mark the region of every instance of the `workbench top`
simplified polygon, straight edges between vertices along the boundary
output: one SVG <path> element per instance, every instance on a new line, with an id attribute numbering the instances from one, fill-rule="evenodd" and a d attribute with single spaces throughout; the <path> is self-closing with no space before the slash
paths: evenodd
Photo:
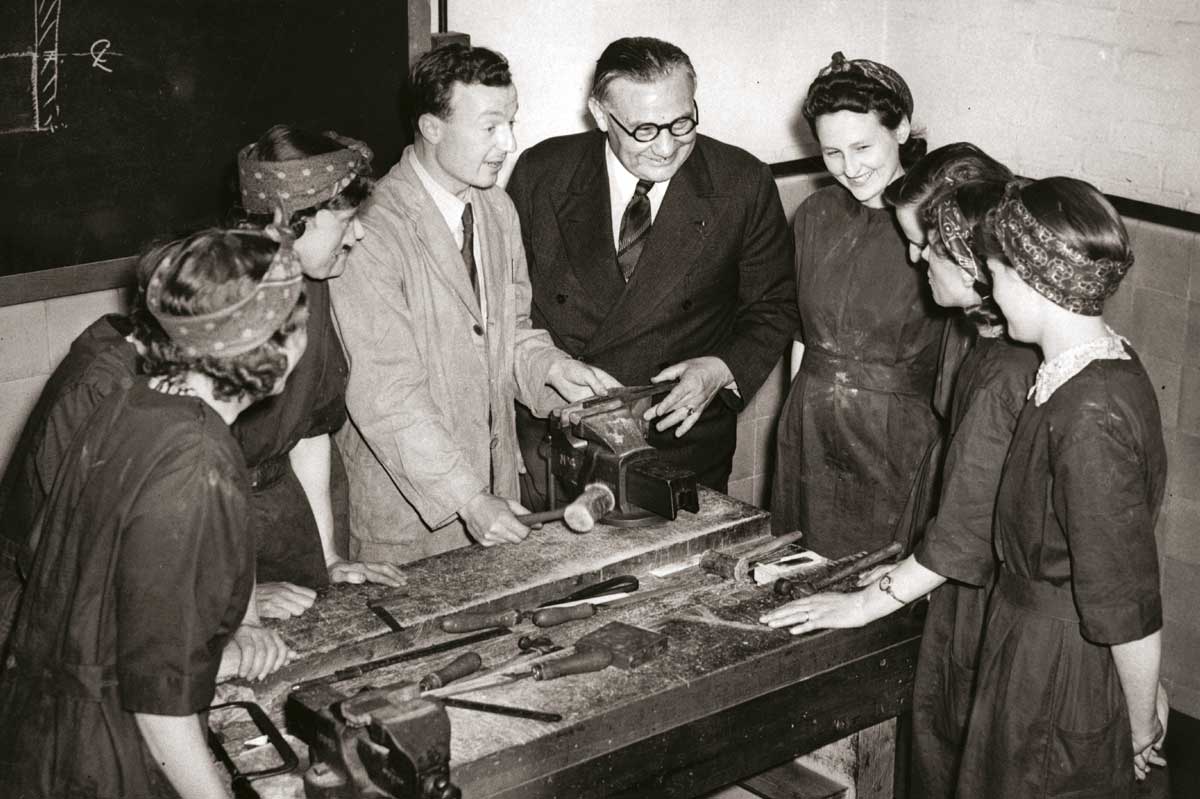
<path id="1" fill-rule="evenodd" d="M 282 728 L 282 704 L 291 685 L 348 666 L 448 639 L 433 623 L 440 617 L 464 609 L 529 608 L 578 587 L 621 574 L 637 574 L 645 591 L 669 585 L 676 589 L 649 600 L 544 630 L 523 623 L 506 635 L 475 645 L 486 667 L 514 656 L 516 637 L 533 631 L 567 648 L 583 635 L 615 619 L 660 632 L 669 638 L 668 652 L 628 672 L 615 668 L 543 682 L 527 680 L 462 695 L 466 699 L 561 713 L 563 722 L 546 723 L 451 708 L 451 774 L 466 799 L 496 797 L 609 796 L 628 789 L 641 796 L 638 779 L 658 778 L 655 795 L 686 795 L 704 785 L 725 783 L 798 754 L 796 740 L 831 739 L 898 713 L 907 703 L 919 634 L 919 619 L 895 618 L 860 629 L 797 637 L 758 624 L 758 615 L 779 603 L 767 587 L 728 582 L 692 566 L 658 579 L 650 570 L 694 561 L 702 551 L 769 536 L 768 514 L 718 493 L 702 489 L 700 512 L 641 528 L 598 527 L 592 534 L 574 535 L 557 523 L 533 533 L 523 545 L 458 550 L 404 566 L 408 584 L 400 590 L 374 586 L 331 586 L 305 615 L 276 626 L 303 658 L 262 683 L 222 686 L 219 697 L 257 700 Z M 416 679 L 468 650 L 460 649 L 390 667 L 335 685 L 347 695 L 363 687 Z M 261 786 L 264 796 L 301 796 L 298 777 Z M 403 629 L 394 631 L 367 605 L 380 600 Z M 731 751 L 742 752 L 733 762 L 719 761 L 698 770 L 697 761 Z M 234 745 L 244 730 L 231 724 L 223 731 Z M 829 690 L 829 685 L 848 680 L 850 692 Z M 673 794 L 663 782 L 671 773 L 679 783 Z"/>

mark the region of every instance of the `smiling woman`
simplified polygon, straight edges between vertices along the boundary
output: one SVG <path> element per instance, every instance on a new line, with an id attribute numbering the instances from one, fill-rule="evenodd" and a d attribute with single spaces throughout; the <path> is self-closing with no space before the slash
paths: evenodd
<path id="1" fill-rule="evenodd" d="M 935 310 L 922 275 L 905 262 L 906 241 L 883 202 L 883 192 L 924 149 L 924 141 L 911 133 L 912 96 L 902 77 L 886 66 L 867 60 L 847 61 L 839 52 L 811 85 L 802 110 L 819 141 L 826 166 L 839 184 L 816 192 L 800 206 L 794 222 L 797 290 L 801 322 L 798 340 L 805 348 L 779 423 L 772 514 L 775 531 L 803 530 L 812 549 L 833 557 L 877 548 L 895 539 L 906 543 L 926 519 L 930 472 L 939 426 L 931 406 L 944 322 Z"/>

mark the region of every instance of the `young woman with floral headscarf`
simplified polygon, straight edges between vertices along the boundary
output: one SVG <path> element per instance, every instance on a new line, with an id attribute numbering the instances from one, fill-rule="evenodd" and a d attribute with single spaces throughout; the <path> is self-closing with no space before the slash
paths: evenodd
<path id="1" fill-rule="evenodd" d="M 1073 178 L 1054 177 L 1011 189 L 985 225 L 981 243 L 1010 336 L 1036 345 L 1044 358 L 1015 431 L 996 500 L 995 541 L 1000 567 L 988 614 L 975 696 L 958 785 L 961 797 L 1055 796 L 1129 797 L 1152 763 L 1160 763 L 1166 703 L 1158 690 L 1162 617 L 1155 526 L 1166 484 L 1167 462 L 1155 389 L 1132 347 L 1106 325 L 1101 311 L 1134 261 L 1127 234 L 1118 213 L 1094 187 Z"/>

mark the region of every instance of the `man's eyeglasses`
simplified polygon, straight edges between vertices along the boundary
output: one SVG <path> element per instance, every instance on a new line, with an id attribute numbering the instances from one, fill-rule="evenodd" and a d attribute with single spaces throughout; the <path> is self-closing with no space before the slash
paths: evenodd
<path id="1" fill-rule="evenodd" d="M 667 130 L 675 137 L 682 137 L 691 133 L 698 125 L 699 119 L 698 106 L 694 100 L 693 104 L 694 112 L 693 116 L 684 116 L 665 124 L 645 123 L 640 124 L 631 130 L 624 125 L 610 112 L 606 111 L 610 119 L 626 134 L 638 142 L 647 143 L 654 141 L 663 130 Z"/>

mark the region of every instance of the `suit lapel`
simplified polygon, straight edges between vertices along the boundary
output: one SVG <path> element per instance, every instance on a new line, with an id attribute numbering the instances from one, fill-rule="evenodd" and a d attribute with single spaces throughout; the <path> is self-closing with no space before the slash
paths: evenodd
<path id="1" fill-rule="evenodd" d="M 722 198 L 714 193 L 702 146 L 697 142 L 697 147 L 671 182 L 651 228 L 648 239 L 633 276 L 587 349 L 589 353 L 594 353 L 621 339 L 659 304 L 675 294 L 678 284 L 692 270 L 719 213 Z"/>
<path id="2" fill-rule="evenodd" d="M 601 309 L 611 308 L 624 290 L 624 281 L 620 279 L 610 225 L 611 215 L 608 181 L 604 157 L 605 139 L 600 135 L 589 141 L 585 154 L 565 190 L 555 199 L 556 221 L 563 246 L 577 282 L 589 292 L 588 302 Z"/>
<path id="3" fill-rule="evenodd" d="M 426 190 L 407 159 L 416 157 L 410 147 L 402 158 L 402 175 L 409 184 L 403 195 L 406 199 L 410 214 L 416 219 L 418 235 L 431 255 L 430 270 L 449 285 L 477 322 L 482 322 L 482 316 L 461 253 L 445 220 L 435 202 Z M 476 231 L 483 226 L 476 222 Z M 486 245 L 481 241 L 481 250 Z"/>

